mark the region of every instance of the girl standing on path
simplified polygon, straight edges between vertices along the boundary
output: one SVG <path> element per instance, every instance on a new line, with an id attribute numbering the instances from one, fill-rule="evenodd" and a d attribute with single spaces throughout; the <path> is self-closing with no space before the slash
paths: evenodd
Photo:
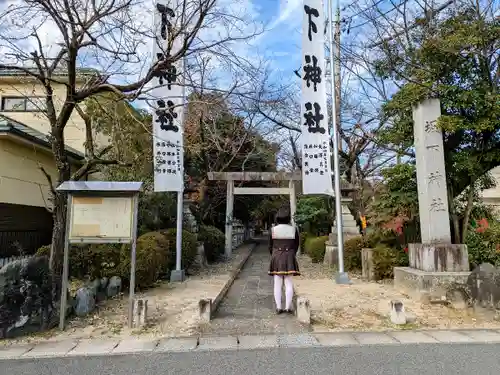
<path id="1" fill-rule="evenodd" d="M 269 248 L 271 255 L 270 267 L 268 273 L 274 277 L 274 295 L 277 314 L 286 313 L 292 314 L 293 285 L 292 276 L 296 276 L 300 275 L 298 264 L 296 258 L 296 254 L 300 245 L 300 239 L 298 230 L 291 223 L 290 210 L 283 208 L 278 211 L 276 218 L 276 225 L 270 229 Z M 285 286 L 285 310 L 282 309 L 282 291 L 283 283 Z"/>

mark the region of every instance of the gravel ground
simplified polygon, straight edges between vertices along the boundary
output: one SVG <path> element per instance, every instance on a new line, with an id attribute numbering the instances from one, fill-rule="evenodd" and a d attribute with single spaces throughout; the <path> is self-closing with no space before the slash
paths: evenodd
<path id="1" fill-rule="evenodd" d="M 392 329 L 411 329 L 416 328 L 439 329 L 500 328 L 500 320 L 496 314 L 490 311 L 479 309 L 457 310 L 441 304 L 424 304 L 411 298 L 407 295 L 395 290 L 391 280 L 379 282 L 367 282 L 362 280 L 359 274 L 349 273 L 353 285 L 336 285 L 333 279 L 335 270 L 320 264 L 313 264 L 308 256 L 299 256 L 299 264 L 303 275 L 294 279 L 295 287 L 298 293 L 309 298 L 311 304 L 313 327 L 314 331 L 356 331 L 365 330 L 381 331 Z M 413 313 L 416 317 L 415 323 L 399 326 L 395 326 L 390 323 L 388 316 L 390 310 L 389 305 L 391 300 L 399 300 L 403 302 L 406 311 Z"/>
<path id="2" fill-rule="evenodd" d="M 198 301 L 205 298 L 214 298 L 229 279 L 231 272 L 246 253 L 247 247 L 244 246 L 234 252 L 231 261 L 213 264 L 204 269 L 195 271 L 187 280 L 181 283 L 174 283 L 162 282 L 155 287 L 143 293 L 137 293 L 137 297 L 148 298 L 148 326 L 142 329 L 129 329 L 127 325 L 128 293 L 106 301 L 100 304 L 93 314 L 83 318 L 74 318 L 68 322 L 67 328 L 63 333 L 56 328 L 52 330 L 25 337 L 1 341 L 5 344 L 15 342 L 30 342 L 51 339 L 58 340 L 71 339 L 116 337 L 121 338 L 137 335 L 144 337 L 190 336 L 198 331 Z"/>

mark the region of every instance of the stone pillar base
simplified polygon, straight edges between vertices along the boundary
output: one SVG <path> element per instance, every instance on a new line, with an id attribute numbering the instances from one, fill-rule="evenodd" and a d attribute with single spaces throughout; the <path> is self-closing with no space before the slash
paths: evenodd
<path id="1" fill-rule="evenodd" d="M 462 244 L 436 243 L 434 244 L 409 244 L 409 263 L 410 267 L 419 270 L 429 272 L 470 272 L 467 246 Z"/>
<path id="2" fill-rule="evenodd" d="M 373 281 L 375 278 L 374 272 L 373 257 L 373 249 L 369 248 L 363 248 L 361 252 L 362 268 L 362 278 L 368 281 Z"/>
<path id="3" fill-rule="evenodd" d="M 335 242 L 326 241 L 328 242 L 325 242 L 325 252 L 323 264 L 331 267 L 336 266 L 338 266 L 338 248 L 336 244 L 336 240 Z"/>

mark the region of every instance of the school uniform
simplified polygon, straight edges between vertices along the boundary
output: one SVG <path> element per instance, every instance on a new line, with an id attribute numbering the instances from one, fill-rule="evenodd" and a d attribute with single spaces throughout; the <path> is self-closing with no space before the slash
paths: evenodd
<path id="1" fill-rule="evenodd" d="M 296 255 L 300 245 L 300 240 L 299 233 L 295 226 L 288 224 L 278 224 L 270 229 L 269 248 L 271 255 L 271 259 L 268 274 L 275 276 L 296 276 L 300 275 L 298 263 L 296 259 Z"/>

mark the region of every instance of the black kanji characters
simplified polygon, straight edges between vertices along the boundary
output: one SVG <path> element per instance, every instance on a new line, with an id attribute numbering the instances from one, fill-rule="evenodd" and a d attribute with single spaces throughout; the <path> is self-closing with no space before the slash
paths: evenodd
<path id="1" fill-rule="evenodd" d="M 171 33 L 172 29 L 172 24 L 169 19 L 169 17 L 175 17 L 175 13 L 172 9 L 168 7 L 163 4 L 158 3 L 156 6 L 158 11 L 161 15 L 160 36 L 161 34 L 162 39 L 167 40 L 167 35 Z"/>
<path id="2" fill-rule="evenodd" d="M 167 82 L 167 86 L 168 90 L 171 90 L 171 83 L 174 82 L 175 84 L 177 77 L 177 70 L 176 66 L 170 63 L 168 63 L 165 69 L 161 69 L 155 72 L 154 76 L 159 78 L 159 85 L 163 85 L 165 81 Z M 165 59 L 165 57 L 163 53 L 157 53 L 157 59 L 160 61 L 164 59 Z"/>
<path id="3" fill-rule="evenodd" d="M 159 109 L 155 111 L 158 118 L 154 121 L 160 123 L 161 130 L 179 132 L 179 126 L 174 125 L 174 121 L 177 117 L 177 113 L 175 113 L 174 108 L 174 103 L 169 99 L 166 104 L 164 100 L 158 100 L 157 103 Z"/>
<path id="4" fill-rule="evenodd" d="M 322 82 L 322 70 L 320 66 L 318 66 L 318 61 L 317 56 L 305 55 L 305 64 L 303 68 L 305 74 L 303 78 L 306 82 L 307 87 L 310 87 L 310 84 L 313 83 L 313 89 L 315 93 L 317 90 L 317 84 Z"/>
<path id="5" fill-rule="evenodd" d="M 305 119 L 304 125 L 308 127 L 307 131 L 310 133 L 317 133 L 324 134 L 327 130 L 323 127 L 321 127 L 321 122 L 324 118 L 324 116 L 321 112 L 321 106 L 317 103 L 306 102 L 305 105 L 306 112 L 303 115 Z"/>
<path id="6" fill-rule="evenodd" d="M 317 26 L 313 20 L 312 21 L 312 17 L 318 18 L 319 17 L 319 13 L 317 9 L 316 8 L 312 8 L 306 5 L 304 5 L 304 10 L 308 17 L 308 37 L 309 41 L 312 41 L 312 33 L 317 33 L 318 31 Z"/>

